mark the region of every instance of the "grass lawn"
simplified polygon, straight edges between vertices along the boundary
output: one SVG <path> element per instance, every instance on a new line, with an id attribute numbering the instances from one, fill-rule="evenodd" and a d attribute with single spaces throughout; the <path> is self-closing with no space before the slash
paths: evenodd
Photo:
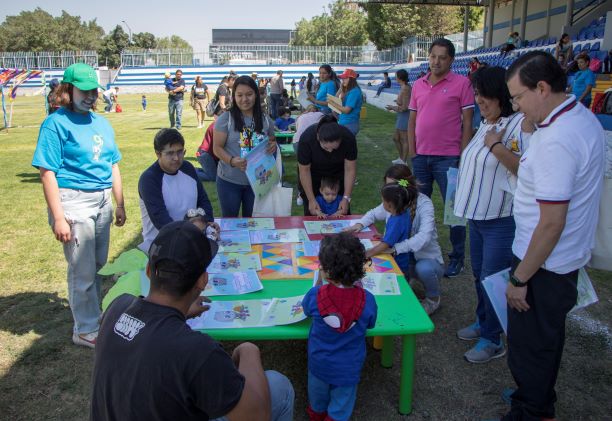
<path id="1" fill-rule="evenodd" d="M 13 130 L 0 132 L 0 233 L 0 416 L 1 420 L 80 420 L 88 418 L 93 351 L 71 343 L 72 318 L 67 302 L 66 265 L 61 248 L 48 227 L 45 203 L 37 171 L 30 164 L 44 110 L 42 97 L 20 98 L 14 106 Z M 455 331 L 473 321 L 475 300 L 472 277 L 467 269 L 461 277 L 442 280 L 442 306 L 432 318 L 436 326 L 435 333 L 418 337 L 413 410 L 410 420 L 475 420 L 494 417 L 507 409 L 499 397 L 502 388 L 514 385 L 504 358 L 482 365 L 469 365 L 461 356 L 471 345 L 455 338 Z M 565 352 L 558 381 L 558 418 L 562 420 L 603 420 L 611 416 L 612 342 L 612 290 L 610 273 L 591 271 L 600 299 L 599 303 L 570 317 Z M 140 242 L 140 216 L 137 187 L 138 177 L 155 159 L 152 143 L 156 131 L 168 125 L 164 95 L 149 95 L 149 110 L 145 113 L 140 111 L 140 95 L 120 95 L 123 114 L 108 114 L 124 159 L 120 163 L 126 200 L 127 222 L 123 228 L 112 227 L 109 260 Z M 396 154 L 391 139 L 394 123 L 393 115 L 369 106 L 359 137 L 358 181 L 351 205 L 354 213 L 362 213 L 378 204 L 382 174 Z M 393 369 L 380 368 L 378 353 L 369 348 L 354 414 L 356 420 L 405 420 L 396 412 L 399 387 L 399 344 L 397 344 Z M 306 420 L 306 345 L 304 341 L 260 342 L 265 367 L 278 370 L 289 376 L 296 390 L 296 420 Z M 187 106 L 184 111 L 184 130 L 189 158 L 197 166 L 194 153 L 205 131 L 196 128 L 195 112 Z M 285 159 L 288 183 L 296 184 L 295 157 Z M 217 215 L 219 211 L 215 183 L 204 183 Z M 442 249 L 449 250 L 448 229 L 438 225 Z M 442 221 L 441 203 L 438 191 L 434 193 L 438 221 Z M 109 277 L 103 285 L 106 291 L 113 283 Z M 227 342 L 226 347 L 230 350 L 235 344 Z M 301 212 L 294 204 L 294 214 Z"/>

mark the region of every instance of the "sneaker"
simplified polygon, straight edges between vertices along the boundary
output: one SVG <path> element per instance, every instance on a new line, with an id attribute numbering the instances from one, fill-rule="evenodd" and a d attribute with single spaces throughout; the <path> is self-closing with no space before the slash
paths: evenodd
<path id="1" fill-rule="evenodd" d="M 296 199 L 296 205 L 299 206 L 303 206 L 304 203 L 302 198 L 301 195 L 298 194 L 297 198 Z"/>
<path id="2" fill-rule="evenodd" d="M 78 334 L 74 331 L 72 338 L 74 344 L 91 348 L 95 348 L 95 346 L 98 334 L 98 331 L 85 334 Z"/>
<path id="3" fill-rule="evenodd" d="M 475 346 L 464 354 L 464 358 L 469 362 L 474 363 L 485 363 L 494 359 L 502 357 L 507 353 L 502 341 L 499 345 L 496 345 L 492 342 L 486 339 L 481 338 Z"/>
<path id="4" fill-rule="evenodd" d="M 397 164 L 401 164 L 406 165 L 405 161 L 404 161 L 400 158 L 396 158 L 398 159 L 392 160 L 392 164 L 396 165 Z"/>
<path id="5" fill-rule="evenodd" d="M 439 307 L 440 305 L 440 299 L 439 296 L 437 300 L 433 300 L 429 298 L 425 298 L 424 300 L 421 300 L 421 304 L 428 316 L 432 315 Z"/>
<path id="6" fill-rule="evenodd" d="M 478 321 L 468 326 L 457 331 L 457 337 L 462 340 L 468 341 L 480 339 L 481 331 Z"/>
<path id="7" fill-rule="evenodd" d="M 445 277 L 449 277 L 450 278 L 458 276 L 462 271 L 463 271 L 464 267 L 463 261 L 455 259 L 451 259 L 451 260 L 448 265 L 444 274 Z"/>

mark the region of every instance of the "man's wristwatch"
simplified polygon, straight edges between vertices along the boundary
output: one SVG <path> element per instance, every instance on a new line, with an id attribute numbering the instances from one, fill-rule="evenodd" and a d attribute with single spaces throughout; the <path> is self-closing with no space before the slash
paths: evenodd
<path id="1" fill-rule="evenodd" d="M 523 282 L 514 276 L 514 274 L 511 274 L 510 277 L 510 282 L 513 286 L 518 287 L 526 287 L 528 283 L 527 282 Z"/>
<path id="2" fill-rule="evenodd" d="M 351 197 L 349 196 L 344 195 L 343 198 L 343 199 L 347 200 L 348 203 L 352 202 L 351 201 Z"/>

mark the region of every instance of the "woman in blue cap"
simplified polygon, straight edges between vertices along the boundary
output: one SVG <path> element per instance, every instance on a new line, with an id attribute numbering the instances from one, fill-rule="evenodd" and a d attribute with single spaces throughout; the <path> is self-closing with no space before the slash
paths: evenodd
<path id="1" fill-rule="evenodd" d="M 101 277 L 96 273 L 106 262 L 108 252 L 113 210 L 111 194 L 114 198 L 116 225 L 121 227 L 126 221 L 121 179 L 118 163 L 122 157 L 115 142 L 113 129 L 107 120 L 94 112 L 99 86 L 95 69 L 83 63 L 76 63 L 66 69 L 54 100 L 61 107 L 45 119 L 41 126 L 32 165 L 39 169 L 48 208 L 49 221 L 56 239 L 63 243 L 64 254 L 69 266 L 67 274 L 69 301 L 74 321 L 73 342 L 78 345 L 94 348 L 99 326 Z"/>

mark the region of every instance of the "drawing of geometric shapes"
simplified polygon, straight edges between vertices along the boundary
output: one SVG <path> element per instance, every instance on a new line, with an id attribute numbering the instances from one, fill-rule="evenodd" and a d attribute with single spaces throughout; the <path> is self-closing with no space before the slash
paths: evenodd
<path id="1" fill-rule="evenodd" d="M 304 275 L 313 273 L 318 269 L 312 269 L 304 267 L 298 267 L 298 274 L 300 275 Z"/>

